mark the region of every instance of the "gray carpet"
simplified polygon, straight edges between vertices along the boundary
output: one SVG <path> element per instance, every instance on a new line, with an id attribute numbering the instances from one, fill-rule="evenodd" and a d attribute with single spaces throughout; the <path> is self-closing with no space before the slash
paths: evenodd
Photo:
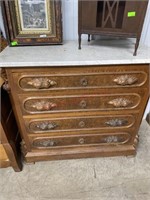
<path id="1" fill-rule="evenodd" d="M 72 160 L 58 161 L 40 162 L 33 165 L 24 165 L 24 170 L 20 173 L 16 173 L 10 168 L 0 170 L 0 200 L 71 200 L 140 200 L 150 200 L 150 127 L 145 120 L 143 121 L 139 132 L 140 140 L 136 157 L 122 157 L 104 158 L 84 159 Z"/>

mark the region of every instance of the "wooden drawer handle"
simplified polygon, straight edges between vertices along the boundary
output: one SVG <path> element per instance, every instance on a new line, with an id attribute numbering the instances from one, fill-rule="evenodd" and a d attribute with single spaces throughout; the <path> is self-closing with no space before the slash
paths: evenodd
<path id="1" fill-rule="evenodd" d="M 79 106 L 83 109 L 87 107 L 87 104 L 85 100 L 82 100 L 79 105 L 81 105 Z"/>
<path id="2" fill-rule="evenodd" d="M 83 86 L 87 86 L 88 84 L 88 80 L 86 78 L 82 78 L 80 81 L 81 85 Z"/>
<path id="3" fill-rule="evenodd" d="M 111 120 L 110 120 L 104 123 L 106 124 L 106 125 L 114 127 L 118 127 L 123 126 L 128 124 L 128 121 L 123 119 L 113 119 Z"/>
<path id="4" fill-rule="evenodd" d="M 117 77 L 113 80 L 116 84 L 124 86 L 127 85 L 132 85 L 138 81 L 137 77 L 130 75 L 122 75 Z"/>
<path id="5" fill-rule="evenodd" d="M 55 140 L 53 140 L 49 139 L 51 140 L 46 140 L 38 141 L 34 140 L 36 141 L 33 141 L 33 146 L 36 147 L 49 147 L 56 146 L 56 144 L 57 144 Z"/>
<path id="6" fill-rule="evenodd" d="M 57 104 L 47 101 L 39 101 L 41 102 L 36 102 L 31 105 L 31 107 L 32 107 L 38 111 L 47 111 L 51 110 L 56 107 L 57 107 Z"/>
<path id="7" fill-rule="evenodd" d="M 119 140 L 117 136 L 107 136 L 106 138 L 105 136 L 104 142 L 109 143 L 117 143 Z"/>
<path id="8" fill-rule="evenodd" d="M 51 130 L 56 128 L 58 126 L 54 123 L 46 122 L 42 122 L 38 124 L 36 124 L 36 126 L 37 128 L 43 131 L 46 130 Z"/>
<path id="9" fill-rule="evenodd" d="M 55 85 L 57 85 L 57 83 L 56 82 L 51 80 L 47 78 L 35 78 L 33 79 L 27 83 L 27 84 L 32 86 L 37 89 L 47 89 Z"/>
<path id="10" fill-rule="evenodd" d="M 113 105 L 113 106 L 118 108 L 121 107 L 126 107 L 130 105 L 131 103 L 132 105 L 132 101 L 129 100 L 125 98 L 117 98 L 115 99 L 114 99 L 108 102 L 108 104 Z"/>

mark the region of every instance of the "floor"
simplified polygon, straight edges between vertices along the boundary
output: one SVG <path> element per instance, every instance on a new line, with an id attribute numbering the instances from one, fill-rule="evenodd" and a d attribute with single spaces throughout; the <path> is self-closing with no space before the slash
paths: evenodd
<path id="1" fill-rule="evenodd" d="M 139 132 L 140 140 L 136 157 L 122 157 L 104 158 L 84 159 L 72 160 L 58 161 L 40 162 L 33 165 L 24 165 L 24 168 L 22 172 L 16 173 L 10 168 L 0 170 L 0 200 L 150 200 L 150 127 L 145 120 L 143 121 Z"/>

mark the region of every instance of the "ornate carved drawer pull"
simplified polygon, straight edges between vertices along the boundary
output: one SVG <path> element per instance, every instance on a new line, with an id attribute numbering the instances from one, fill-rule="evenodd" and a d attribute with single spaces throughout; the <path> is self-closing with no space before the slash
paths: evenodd
<path id="1" fill-rule="evenodd" d="M 36 102 L 32 105 L 30 106 L 36 109 L 38 111 L 48 111 L 58 106 L 54 103 L 47 101 L 39 101 L 41 102 Z"/>
<path id="2" fill-rule="evenodd" d="M 133 102 L 125 98 L 117 98 L 115 99 L 114 99 L 108 102 L 108 104 L 113 105 L 115 107 L 126 107 L 132 103 Z"/>
<path id="3" fill-rule="evenodd" d="M 57 85 L 57 83 L 56 82 L 51 80 L 47 78 L 35 78 L 33 79 L 27 83 L 27 84 L 32 86 L 37 89 L 47 89 L 55 85 Z"/>
<path id="4" fill-rule="evenodd" d="M 49 147 L 56 146 L 56 141 L 49 139 L 51 140 L 45 140 L 39 141 L 37 140 L 33 141 L 33 146 L 36 147 Z"/>
<path id="5" fill-rule="evenodd" d="M 36 124 L 36 126 L 37 128 L 44 131 L 45 130 L 51 130 L 56 128 L 58 126 L 54 123 L 48 122 L 42 122 L 38 124 Z"/>
<path id="6" fill-rule="evenodd" d="M 110 120 L 104 123 L 109 126 L 116 127 L 123 126 L 128 124 L 128 121 L 123 119 L 114 119 Z"/>
<path id="7" fill-rule="evenodd" d="M 86 109 L 87 104 L 85 100 L 82 100 L 79 105 L 80 105 L 80 107 L 84 109 L 85 107 Z"/>
<path id="8" fill-rule="evenodd" d="M 78 140 L 79 144 L 84 144 L 85 142 L 84 138 L 81 138 Z"/>
<path id="9" fill-rule="evenodd" d="M 131 85 L 138 81 L 137 77 L 130 75 L 122 75 L 117 77 L 113 80 L 113 81 L 119 85 L 123 85 L 123 86 L 127 85 Z"/>
<path id="10" fill-rule="evenodd" d="M 87 86 L 88 84 L 88 80 L 86 78 L 82 78 L 80 81 L 81 85 L 83 86 Z"/>
<path id="11" fill-rule="evenodd" d="M 104 138 L 104 142 L 109 143 L 115 143 L 119 142 L 119 140 L 117 136 L 108 136 Z"/>
<path id="12" fill-rule="evenodd" d="M 80 121 L 79 124 L 79 125 L 80 128 L 84 128 L 85 126 L 85 122 L 84 121 Z"/>

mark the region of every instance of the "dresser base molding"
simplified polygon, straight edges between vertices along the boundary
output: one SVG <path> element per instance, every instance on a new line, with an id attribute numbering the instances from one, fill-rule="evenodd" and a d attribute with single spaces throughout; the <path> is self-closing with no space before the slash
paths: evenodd
<path id="1" fill-rule="evenodd" d="M 122 156 L 135 156 L 136 154 L 136 147 L 135 149 L 136 144 L 134 145 L 119 145 L 113 146 L 115 145 L 110 146 L 106 146 L 81 148 L 63 148 L 48 150 L 29 152 L 25 155 L 24 159 L 26 163 L 31 163 L 41 161 L 57 160 L 74 159 L 84 158 L 103 157 Z"/>

